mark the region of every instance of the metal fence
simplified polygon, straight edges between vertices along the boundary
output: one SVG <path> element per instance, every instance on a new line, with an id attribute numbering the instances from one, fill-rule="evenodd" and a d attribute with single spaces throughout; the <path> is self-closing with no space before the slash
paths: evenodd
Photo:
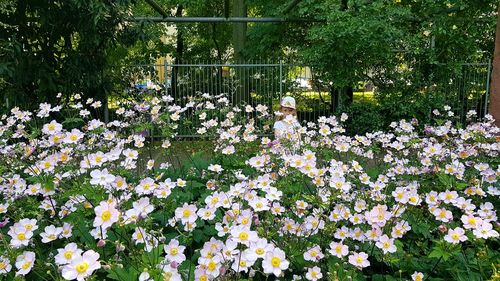
<path id="1" fill-rule="evenodd" d="M 466 115 L 469 110 L 475 110 L 479 117 L 484 117 L 488 112 L 488 107 L 490 87 L 491 71 L 491 63 L 465 63 L 450 67 L 444 67 L 441 72 L 436 72 L 436 82 L 432 85 L 434 92 L 442 94 L 446 99 L 454 112 L 456 116 L 460 117 L 461 121 L 464 122 Z"/>
<path id="2" fill-rule="evenodd" d="M 314 121 L 320 116 L 332 114 L 332 99 L 328 88 L 321 87 L 314 75 L 311 67 L 281 62 L 250 62 L 238 64 L 210 63 L 167 63 L 159 65 L 137 66 L 136 73 L 141 73 L 135 78 L 148 79 L 163 84 L 174 99 L 176 104 L 183 105 L 193 98 L 200 101 L 204 93 L 214 96 L 225 93 L 233 104 L 255 106 L 259 104 L 266 105 L 271 112 L 278 110 L 281 97 L 285 95 L 294 96 L 297 102 L 297 112 L 301 121 Z M 191 125 L 181 129 L 181 136 L 196 136 L 195 132 L 197 121 L 194 116 L 184 122 Z M 264 126 L 263 120 L 256 119 L 256 127 Z"/>
<path id="3" fill-rule="evenodd" d="M 203 100 L 202 96 L 206 93 L 212 95 L 227 94 L 233 104 L 240 105 L 251 105 L 264 104 L 272 111 L 278 110 L 280 98 L 285 95 L 294 96 L 297 101 L 299 120 L 304 121 L 314 121 L 320 116 L 328 116 L 334 112 L 334 102 L 330 89 L 328 81 L 322 81 L 316 77 L 313 67 L 302 64 L 285 63 L 281 61 L 275 62 L 251 62 L 243 63 L 214 63 L 198 62 L 168 63 L 155 65 L 137 66 L 132 72 L 135 76 L 135 80 L 144 79 L 163 84 L 167 90 L 174 98 L 176 104 L 183 105 L 191 99 Z M 464 119 L 467 112 L 472 109 L 476 110 L 480 116 L 484 116 L 487 111 L 491 66 L 489 62 L 480 64 L 465 64 L 455 65 L 452 69 L 443 64 L 436 72 L 432 84 L 428 87 L 432 92 L 440 94 L 455 111 L 456 115 Z M 180 134 L 184 136 L 195 136 L 198 121 L 192 115 L 190 120 L 185 120 L 186 127 L 180 129 Z M 374 100 L 372 89 L 363 89 L 355 89 L 354 102 L 362 100 Z M 262 120 L 257 120 L 257 126 L 262 126 Z"/>

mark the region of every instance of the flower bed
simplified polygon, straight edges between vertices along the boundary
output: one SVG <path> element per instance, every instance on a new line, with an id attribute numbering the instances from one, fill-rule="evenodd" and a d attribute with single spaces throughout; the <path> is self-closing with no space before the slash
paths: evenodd
<path id="1" fill-rule="evenodd" d="M 265 105 L 232 108 L 225 97 L 205 95 L 203 100 L 189 102 L 182 106 L 174 105 L 169 95 L 120 106 L 116 112 L 119 119 L 107 124 L 90 117 L 90 113 L 101 105 L 97 101 L 81 101 L 77 94 L 71 102 L 58 105 L 41 104 L 39 111 L 29 112 L 14 107 L 9 116 L 2 116 L 0 127 L 0 220 L 0 278 L 35 280 L 259 280 L 279 278 L 283 280 L 480 280 L 498 278 L 499 242 L 497 208 L 500 191 L 498 186 L 500 142 L 494 137 L 499 132 L 490 119 L 461 128 L 453 126 L 452 120 L 437 120 L 435 125 L 420 126 L 416 120 L 393 122 L 392 130 L 351 137 L 344 135 L 342 124 L 348 117 L 322 117 L 302 128 L 300 140 L 273 142 L 253 125 L 256 119 L 272 124 L 272 116 Z M 171 144 L 184 114 L 194 114 L 201 124 L 197 131 L 204 138 L 213 137 L 214 149 L 209 158 L 196 154 L 188 155 L 181 166 L 168 163 Z M 163 137 L 161 148 L 156 147 L 150 132 L 155 132 Z"/>

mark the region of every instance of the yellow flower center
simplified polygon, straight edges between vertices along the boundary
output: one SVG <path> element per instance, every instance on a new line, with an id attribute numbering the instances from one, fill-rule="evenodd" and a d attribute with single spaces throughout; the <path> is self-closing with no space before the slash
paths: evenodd
<path id="1" fill-rule="evenodd" d="M 356 261 L 359 265 L 360 264 L 363 262 L 363 258 L 360 256 L 359 255 L 356 259 Z"/>
<path id="2" fill-rule="evenodd" d="M 441 218 L 445 218 L 446 216 L 446 211 L 441 211 L 439 215 Z"/>
<path id="3" fill-rule="evenodd" d="M 255 254 L 262 255 L 265 253 L 265 252 L 263 248 L 257 248 L 255 252 L 257 253 Z"/>
<path id="4" fill-rule="evenodd" d="M 85 273 L 87 270 L 89 266 L 87 262 L 83 261 L 84 262 L 81 262 L 75 266 L 76 271 L 79 273 Z"/>
<path id="5" fill-rule="evenodd" d="M 72 258 L 73 254 L 73 252 L 72 251 L 68 251 L 64 253 L 64 257 L 69 260 L 70 259 Z"/>
<path id="6" fill-rule="evenodd" d="M 23 271 L 24 270 L 28 269 L 31 265 L 33 263 L 30 261 L 25 262 L 22 266 Z"/>
<path id="7" fill-rule="evenodd" d="M 176 248 L 171 248 L 170 251 L 170 255 L 177 255 L 178 253 L 178 249 Z"/>
<path id="8" fill-rule="evenodd" d="M 281 263 L 281 262 L 280 258 L 277 257 L 273 257 L 271 261 L 271 264 L 275 267 L 279 267 Z"/>
<path id="9" fill-rule="evenodd" d="M 241 232 L 239 235 L 239 239 L 243 241 L 244 241 L 248 240 L 248 236 L 250 236 L 245 232 Z"/>
<path id="10" fill-rule="evenodd" d="M 20 233 L 17 235 L 17 239 L 20 240 L 25 240 L 25 238 L 26 238 L 24 233 Z"/>
<path id="11" fill-rule="evenodd" d="M 183 216 L 184 218 L 188 218 L 190 216 L 191 212 L 190 210 L 186 209 L 183 211 Z"/>
<path id="12" fill-rule="evenodd" d="M 214 271 L 216 268 L 216 263 L 214 261 L 210 261 L 208 265 L 208 269 L 211 271 Z"/>
<path id="13" fill-rule="evenodd" d="M 342 246 L 338 245 L 335 247 L 335 251 L 338 253 L 341 253 L 342 251 Z"/>
<path id="14" fill-rule="evenodd" d="M 101 216 L 102 220 L 104 221 L 108 221 L 111 217 L 111 212 L 107 210 L 103 212 Z"/>
<path id="15" fill-rule="evenodd" d="M 451 236 L 453 240 L 459 240 L 460 236 L 459 234 L 455 233 L 454 232 Z"/>
<path id="16" fill-rule="evenodd" d="M 168 272 L 164 273 L 164 279 L 162 280 L 167 281 L 171 280 L 171 278 L 173 274 L 171 272 Z"/>

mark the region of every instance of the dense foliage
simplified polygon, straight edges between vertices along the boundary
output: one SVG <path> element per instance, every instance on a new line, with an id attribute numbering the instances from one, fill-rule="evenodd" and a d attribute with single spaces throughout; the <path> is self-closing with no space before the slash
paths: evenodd
<path id="1" fill-rule="evenodd" d="M 2 16 L 1 45 L 2 51 L 0 73 L 1 79 L 2 104 L 17 104 L 34 105 L 42 101 L 54 102 L 57 92 L 72 93 L 81 93 L 85 96 L 90 96 L 103 100 L 113 86 L 114 78 L 110 68 L 109 53 L 126 35 L 123 19 L 126 15 L 130 1 L 104 1 L 82 0 L 60 1 L 9 1 L 2 1 L 0 12 Z"/>
<path id="2" fill-rule="evenodd" d="M 99 101 L 82 99 L 79 95 L 72 96 L 72 102 L 43 103 L 33 112 L 15 108 L 1 118 L 0 131 L 0 179 L 0 278 L 27 280 L 261 280 L 277 278 L 287 280 L 483 280 L 498 278 L 499 242 L 497 210 L 500 192 L 498 187 L 500 142 L 495 136 L 499 131 L 490 118 L 460 128 L 453 126 L 453 115 L 448 107 L 436 109 L 437 124 L 418 125 L 418 120 L 392 122 L 390 131 L 378 131 L 352 137 L 346 136 L 343 124 L 349 120 L 349 115 L 323 116 L 278 141 L 266 137 L 273 118 L 269 108 L 262 106 L 231 107 L 226 97 L 205 95 L 182 106 L 174 105 L 169 95 L 162 93 L 155 97 L 119 105 L 116 121 L 106 124 L 89 116 L 102 105 Z M 209 158 L 190 154 L 182 165 L 169 162 L 174 153 L 170 148 L 180 124 L 193 115 L 198 121 L 197 132 L 202 138 L 213 139 L 213 150 Z M 150 133 L 154 131 L 164 138 L 158 148 Z"/>
<path id="3" fill-rule="evenodd" d="M 243 58 L 253 59 L 289 57 L 317 67 L 319 76 L 324 81 L 332 82 L 335 87 L 350 87 L 361 81 L 371 81 L 384 93 L 411 93 L 421 90 L 423 86 L 444 81 L 444 76 L 457 63 L 490 61 L 493 50 L 497 1 L 462 0 L 453 2 L 424 0 L 415 1 L 318 0 L 300 1 L 289 9 L 290 1 L 254 1 L 247 1 L 247 16 L 264 17 L 302 18 L 319 21 L 313 22 L 263 23 L 249 24 Z M 143 1 L 96 1 L 86 0 L 54 1 L 48 4 L 44 1 L 19 1 L 7 0 L 0 3 L 2 52 L 0 68 L 2 94 L 17 99 L 51 101 L 57 92 L 81 92 L 85 95 L 99 97 L 112 91 L 120 80 L 117 65 L 128 65 L 154 62 L 158 57 L 169 55 L 177 59 L 194 60 L 227 60 L 231 58 L 233 42 L 230 34 L 235 25 L 225 24 L 187 23 L 176 25 L 177 34 L 170 34 L 165 24 L 136 23 L 125 20 L 130 16 L 159 16 L 157 12 Z M 172 16 L 225 16 L 224 1 L 173 0 L 157 0 L 158 4 Z"/>

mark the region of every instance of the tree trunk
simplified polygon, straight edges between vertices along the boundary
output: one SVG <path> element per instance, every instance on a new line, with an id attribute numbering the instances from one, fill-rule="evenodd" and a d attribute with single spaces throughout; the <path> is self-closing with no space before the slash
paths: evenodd
<path id="1" fill-rule="evenodd" d="M 233 92 L 232 100 L 233 104 L 237 106 L 244 102 L 250 103 L 249 99 L 250 97 L 247 82 L 248 78 L 245 76 L 245 72 L 243 67 L 235 67 L 236 79 L 239 81 L 234 93 Z M 234 59 L 235 63 L 242 62 L 243 58 L 242 52 L 246 43 L 246 39 L 247 23 L 234 23 L 233 26 L 232 40 L 233 38 Z M 232 10 L 232 17 L 247 17 L 247 7 L 244 0 L 234 0 Z"/>
<path id="2" fill-rule="evenodd" d="M 495 120 L 496 127 L 500 127 L 500 4 L 498 8 L 497 23 L 496 33 L 495 40 L 495 45 L 493 63 L 492 74 L 492 78 L 490 91 L 489 106 L 489 112 Z"/>
<path id="3" fill-rule="evenodd" d="M 182 33 L 182 29 L 177 26 L 176 31 L 177 31 L 176 36 L 176 51 L 174 63 L 175 65 L 172 69 L 172 79 L 171 83 L 172 95 L 174 99 L 178 99 L 178 89 L 177 85 L 179 68 L 178 64 L 180 64 L 182 60 L 184 45 L 183 37 Z M 175 16 L 178 17 L 182 17 L 183 10 L 183 6 L 179 5 L 177 8 Z M 181 103 L 177 100 L 175 102 L 179 104 Z"/>
<path id="4" fill-rule="evenodd" d="M 236 62 L 242 58 L 242 52 L 246 43 L 246 39 L 247 23 L 234 23 L 233 25 L 232 40 L 233 38 L 234 58 Z M 247 17 L 247 7 L 244 0 L 234 0 L 232 10 L 232 17 Z"/>
<path id="5" fill-rule="evenodd" d="M 339 96 L 337 102 L 337 109 L 339 104 L 342 104 L 342 106 L 347 106 L 352 104 L 353 100 L 353 94 L 354 90 L 352 86 L 346 86 L 348 87 L 344 87 L 338 91 L 338 95 L 341 95 L 342 97 Z M 348 0 L 341 0 L 340 6 L 340 10 L 343 11 L 347 11 L 348 9 Z"/>
<path id="6" fill-rule="evenodd" d="M 332 85 L 330 89 L 331 99 L 331 105 L 330 109 L 332 115 L 333 114 L 338 110 L 339 104 L 339 92 L 337 88 L 333 86 Z"/>

